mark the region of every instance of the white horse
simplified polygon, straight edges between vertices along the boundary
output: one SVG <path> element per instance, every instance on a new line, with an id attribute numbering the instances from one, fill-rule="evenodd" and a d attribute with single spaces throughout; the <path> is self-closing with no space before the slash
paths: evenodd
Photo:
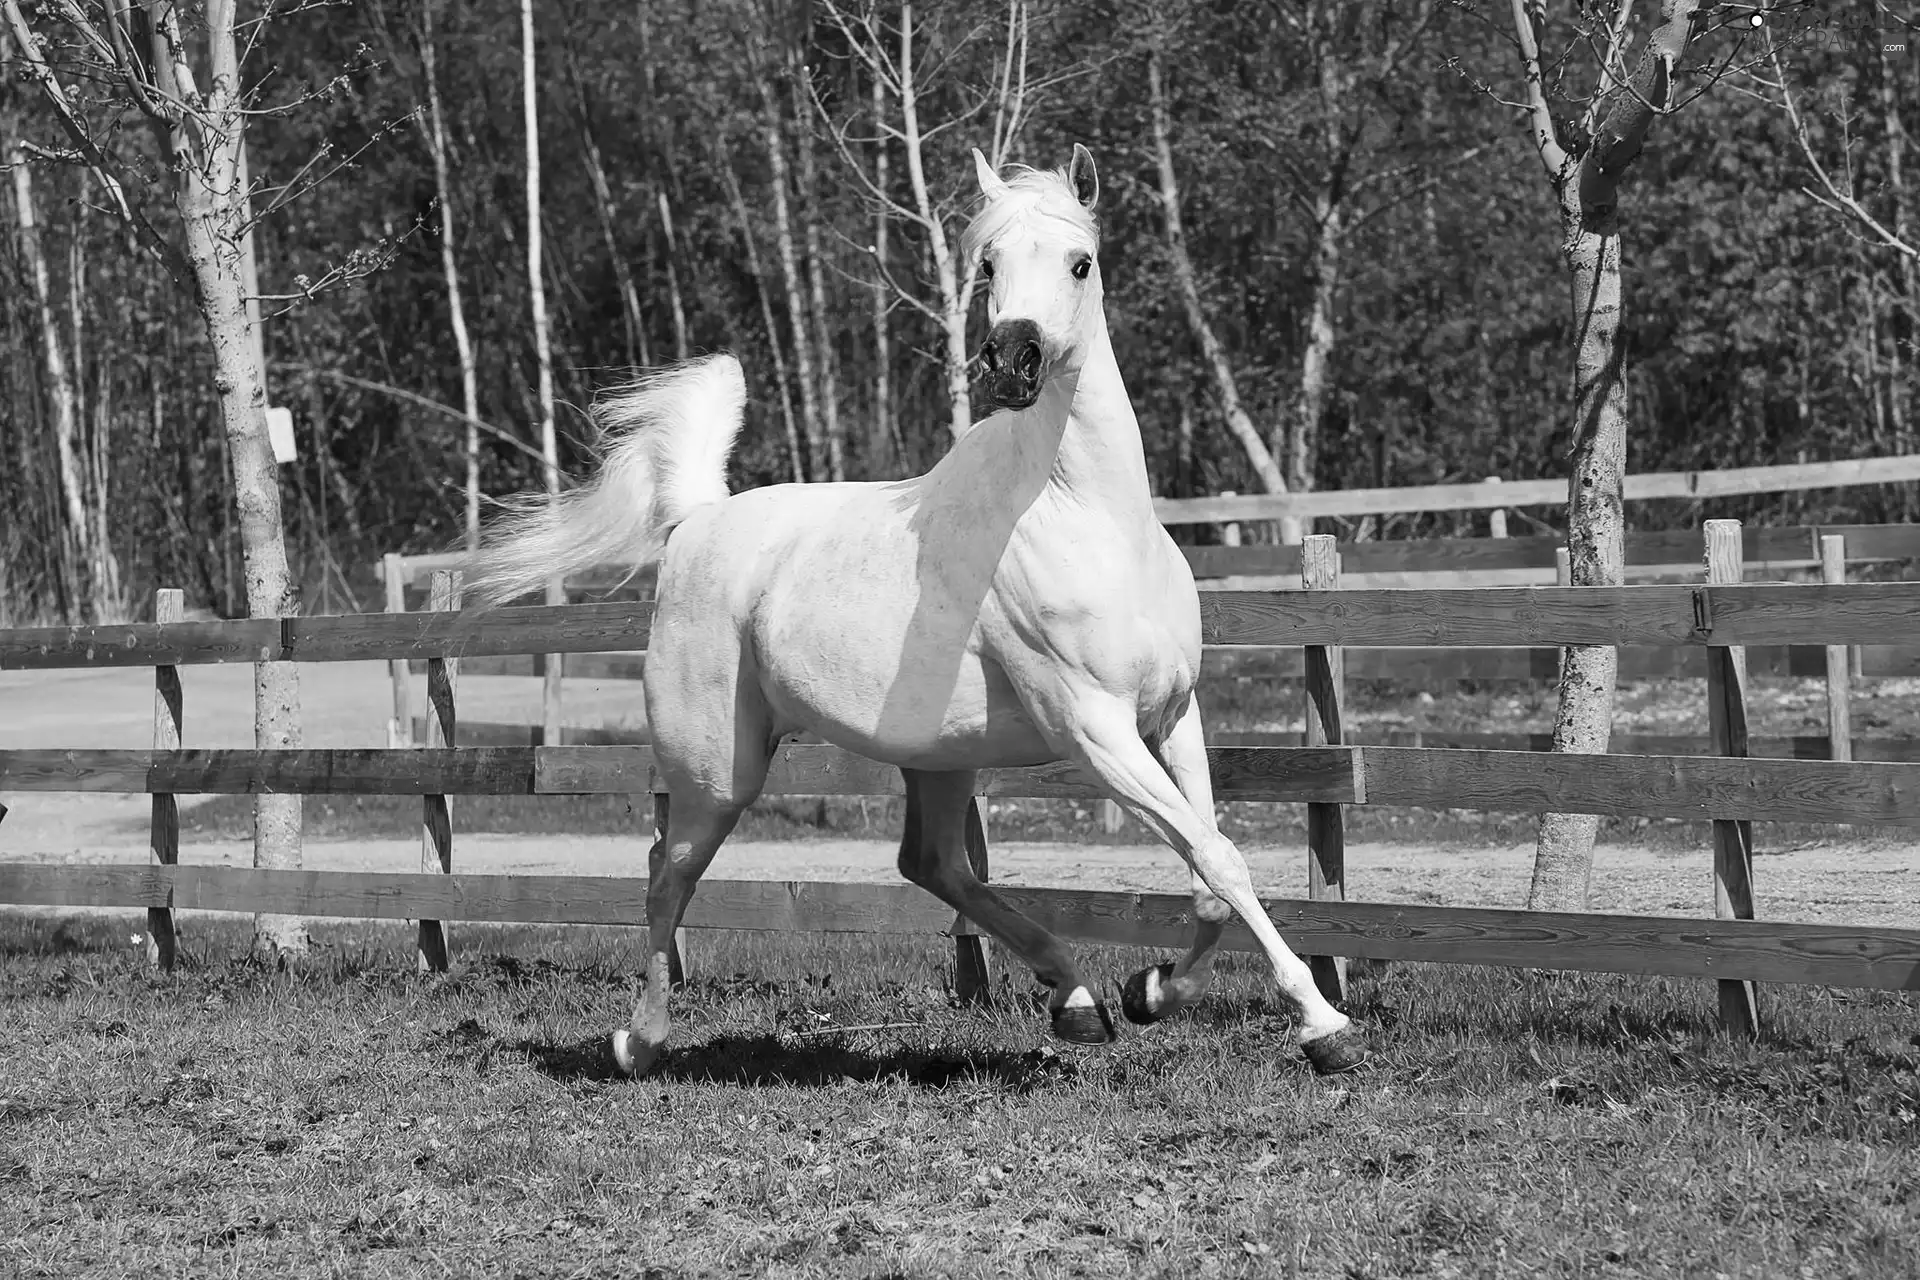
<path id="1" fill-rule="evenodd" d="M 973 152 L 985 203 L 963 239 L 989 283 L 990 333 L 980 351 L 992 412 L 924 476 L 897 482 L 774 485 L 729 496 L 723 470 L 744 417 L 745 385 L 737 359 L 725 354 L 678 364 L 600 399 L 593 413 L 608 442 L 599 476 L 556 502 L 529 496 L 499 527 L 472 580 L 483 602 L 510 600 L 561 574 L 611 561 L 658 562 L 658 597 L 645 666 L 645 703 L 657 761 L 670 798 L 666 833 L 650 850 L 647 980 L 628 1029 L 613 1034 L 613 1053 L 623 1071 L 645 1073 L 669 1040 L 668 949 L 698 880 L 764 783 L 776 746 L 801 730 L 903 771 L 908 807 L 898 869 L 1018 954 L 1047 986 L 1053 1033 L 1078 1044 L 1111 1042 L 1114 1024 L 1060 941 L 1012 908 L 974 875 L 963 845 L 963 819 L 980 769 L 1072 761 L 1184 858 L 1192 872 L 1195 930 L 1189 953 L 1124 983 L 1121 1008 L 1134 1022 L 1155 1022 L 1200 998 L 1229 911 L 1242 917 L 1270 959 L 1281 993 L 1299 1009 L 1301 1049 L 1321 1074 L 1350 1070 L 1368 1057 L 1365 1033 L 1329 1004 L 1261 907 L 1240 851 L 1218 830 L 1194 685 L 1202 657 L 1199 602 L 1189 567 L 1155 516 L 1141 439 L 1103 319 L 1093 157 L 1078 145 L 1066 169 L 999 176 Z"/>

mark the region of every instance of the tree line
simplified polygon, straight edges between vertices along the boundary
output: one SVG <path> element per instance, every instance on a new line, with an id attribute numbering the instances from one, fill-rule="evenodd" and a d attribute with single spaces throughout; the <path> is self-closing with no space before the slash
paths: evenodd
<path id="1" fill-rule="evenodd" d="M 1510 6 L 1398 2 L 861 4 L 855 1 L 531 5 L 544 287 L 530 280 L 521 12 L 513 6 L 380 1 L 241 7 L 239 76 L 266 399 L 293 412 L 299 458 L 276 471 L 293 579 L 308 609 L 370 602 L 365 567 L 386 550 L 439 548 L 461 540 L 475 514 L 466 497 L 543 484 L 540 358 L 530 316 L 536 292 L 548 310 L 559 471 L 589 465 L 583 406 L 629 368 L 723 347 L 740 352 L 755 386 L 736 482 L 899 476 L 925 468 L 965 424 L 975 280 L 957 245 L 971 194 L 970 145 L 999 161 L 1054 165 L 1080 140 L 1103 165 L 1103 262 L 1117 347 L 1147 433 L 1156 485 L 1166 495 L 1564 475 L 1575 439 L 1563 225 L 1541 173 Z M 1626 202 L 1623 405 L 1634 471 L 1911 451 L 1915 263 L 1834 203 L 1809 161 L 1894 238 L 1909 237 L 1906 145 L 1920 63 L 1884 7 L 1776 7 L 1757 34 L 1740 10 L 1700 6 L 1675 102 L 1643 149 Z M 0 493 L 0 606 L 9 621 L 127 617 L 163 581 L 219 613 L 246 613 L 245 557 L 214 351 L 172 240 L 184 215 L 149 200 L 143 231 L 112 208 L 163 184 L 170 160 L 129 84 L 109 79 L 114 12 L 130 32 L 173 6 L 10 2 L 0 132 L 9 171 L 0 399 L 8 423 Z M 1660 13 L 1562 4 L 1537 10 L 1543 115 L 1569 146 L 1609 74 L 1599 51 L 1618 22 L 1629 59 Z M 1748 519 L 1903 518 L 1906 492 L 1864 489 L 1747 502 Z M 122 173 L 118 197 L 49 108 L 22 41 L 65 83 L 75 113 Z M 1348 537 L 1466 531 L 1459 516 L 1329 524 Z M 1761 35 L 1771 38 L 1797 111 L 1782 111 Z M 181 41 L 197 48 L 205 18 L 180 8 Z M 1647 522 L 1698 517 L 1677 507 L 1633 512 Z"/>

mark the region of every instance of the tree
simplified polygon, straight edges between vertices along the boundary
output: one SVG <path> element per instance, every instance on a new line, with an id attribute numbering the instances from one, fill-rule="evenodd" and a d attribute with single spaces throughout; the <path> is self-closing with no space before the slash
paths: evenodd
<path id="1" fill-rule="evenodd" d="M 1630 4 L 1622 4 L 1611 27 L 1600 33 L 1600 85 L 1574 129 L 1555 119 L 1546 95 L 1534 17 L 1527 0 L 1512 0 L 1512 18 L 1526 86 L 1525 108 L 1529 134 L 1558 205 L 1571 298 L 1575 339 L 1573 452 L 1567 519 L 1571 580 L 1575 586 L 1618 586 L 1624 582 L 1624 527 L 1622 495 L 1627 443 L 1626 344 L 1622 321 L 1620 188 L 1629 168 L 1638 159 L 1655 118 L 1672 108 L 1681 56 L 1692 36 L 1693 0 L 1666 0 L 1631 77 L 1623 75 Z M 1604 754 L 1609 740 L 1617 675 L 1617 649 L 1601 646 L 1574 646 L 1563 653 L 1553 751 Z M 1585 910 L 1599 818 L 1588 814 L 1545 814 L 1541 820 L 1528 905 L 1534 910 Z"/>
<path id="2" fill-rule="evenodd" d="M 927 30 L 917 25 L 914 5 L 902 2 L 890 28 L 873 6 L 857 14 L 837 0 L 825 0 L 824 12 L 844 40 L 848 55 L 873 87 L 867 121 L 871 136 L 856 136 L 857 111 L 837 124 L 816 81 L 813 97 L 816 112 L 848 173 L 880 212 L 922 236 L 932 280 L 932 298 L 901 283 L 874 247 L 873 270 L 899 300 L 934 324 L 939 336 L 950 432 L 955 439 L 972 427 L 967 319 L 977 278 L 977 263 L 963 261 L 950 228 L 961 193 L 970 190 L 959 178 L 967 172 L 955 159 L 945 170 L 955 176 L 943 197 L 927 175 L 934 139 L 991 109 L 991 128 L 985 153 L 996 171 L 1007 164 L 1033 110 L 1033 99 L 1049 82 L 1029 83 L 1030 14 L 1025 0 L 1007 0 L 1001 47 L 988 82 L 947 95 L 957 105 L 942 118 L 928 113 L 929 98 L 944 76 L 958 78 L 956 63 L 972 51 L 976 30 L 963 28 L 964 34 L 935 31 L 945 56 L 927 61 Z M 910 194 L 904 200 L 882 183 L 886 171 L 869 172 L 858 151 L 898 145 L 904 159 Z M 943 9 L 940 16 L 957 26 L 967 15 Z"/>
<path id="3" fill-rule="evenodd" d="M 177 0 L 156 0 L 136 10 L 122 0 L 91 10 L 69 3 L 38 10 L 39 30 L 28 21 L 18 0 L 0 0 L 0 13 L 28 79 L 37 87 L 67 145 L 31 145 L 35 154 L 77 163 L 92 178 L 112 215 L 175 276 L 188 282 L 212 355 L 222 437 L 229 462 L 243 555 L 246 604 L 250 616 L 272 618 L 298 613 L 298 594 L 288 566 L 277 471 L 265 428 L 265 389 L 250 309 L 260 301 L 244 287 L 252 268 L 243 251 L 253 228 L 243 149 L 249 116 L 292 109 L 260 107 L 244 87 L 233 0 L 209 0 L 189 40 L 187 15 Z M 298 671 L 290 662 L 260 662 L 254 668 L 255 741 L 263 749 L 295 748 L 301 742 Z M 255 866 L 294 869 L 301 864 L 301 796 L 261 795 L 255 798 Z M 308 947 L 304 924 L 295 917 L 256 916 L 255 948 L 282 959 L 297 957 Z M 149 124 L 160 163 L 150 167 L 120 141 L 115 123 L 123 111 L 135 111 Z M 301 280 L 296 298 L 309 298 L 330 284 L 364 275 L 381 265 L 378 253 L 359 256 L 317 282 Z M 151 203 L 153 169 L 168 175 L 159 185 L 171 216 L 156 218 Z M 68 86 L 69 79 L 104 89 L 77 96 Z M 250 47 L 265 25 L 265 18 L 249 30 Z"/>

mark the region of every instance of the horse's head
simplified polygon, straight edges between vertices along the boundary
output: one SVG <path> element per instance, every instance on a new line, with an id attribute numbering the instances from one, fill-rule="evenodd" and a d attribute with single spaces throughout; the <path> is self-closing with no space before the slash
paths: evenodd
<path id="1" fill-rule="evenodd" d="M 964 233 L 963 250 L 970 260 L 976 258 L 987 282 L 989 333 L 979 352 L 987 397 L 995 409 L 1023 409 L 1034 403 L 1049 378 L 1078 370 L 1086 357 L 1086 338 L 1100 317 L 1102 290 L 1097 260 L 1098 230 L 1092 212 L 1098 196 L 1098 181 L 1091 152 L 1076 143 L 1070 163 L 1062 170 L 1042 171 L 1019 167 L 1009 180 L 996 174 L 977 148 L 972 154 L 986 203 Z"/>

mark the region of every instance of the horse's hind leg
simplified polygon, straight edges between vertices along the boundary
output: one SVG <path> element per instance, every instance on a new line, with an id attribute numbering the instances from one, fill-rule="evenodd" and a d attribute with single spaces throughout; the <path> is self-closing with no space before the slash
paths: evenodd
<path id="1" fill-rule="evenodd" d="M 745 808 L 696 791 L 671 790 L 667 830 L 654 842 L 649 855 L 648 912 L 649 943 L 644 985 L 628 1028 L 613 1033 L 613 1053 L 621 1070 L 633 1075 L 645 1075 L 663 1050 L 669 1035 L 670 949 L 688 903 L 701 877 Z"/>
<path id="2" fill-rule="evenodd" d="M 649 668 L 648 709 L 656 756 L 669 787 L 668 827 L 652 846 L 649 857 L 648 912 L 649 942 L 645 983 L 628 1028 L 613 1033 L 613 1052 L 620 1069 L 632 1075 L 643 1075 L 661 1055 L 669 1035 L 670 949 L 690 898 L 719 848 L 763 787 L 774 747 L 769 713 L 758 689 L 741 669 L 731 689 L 716 689 L 710 681 L 674 678 L 676 653 L 662 651 L 663 662 Z"/>
<path id="3" fill-rule="evenodd" d="M 1062 1039 L 1085 1044 L 1105 1044 L 1114 1039 L 1113 1024 L 1105 1006 L 1082 983 L 1073 955 L 1060 940 L 1010 906 L 977 877 L 965 850 L 963 826 L 976 775 L 972 772 L 929 772 L 903 770 L 907 794 L 907 815 L 898 863 L 902 875 L 959 911 L 1025 961 L 1052 991 L 1049 1003 L 1053 1032 Z"/>

